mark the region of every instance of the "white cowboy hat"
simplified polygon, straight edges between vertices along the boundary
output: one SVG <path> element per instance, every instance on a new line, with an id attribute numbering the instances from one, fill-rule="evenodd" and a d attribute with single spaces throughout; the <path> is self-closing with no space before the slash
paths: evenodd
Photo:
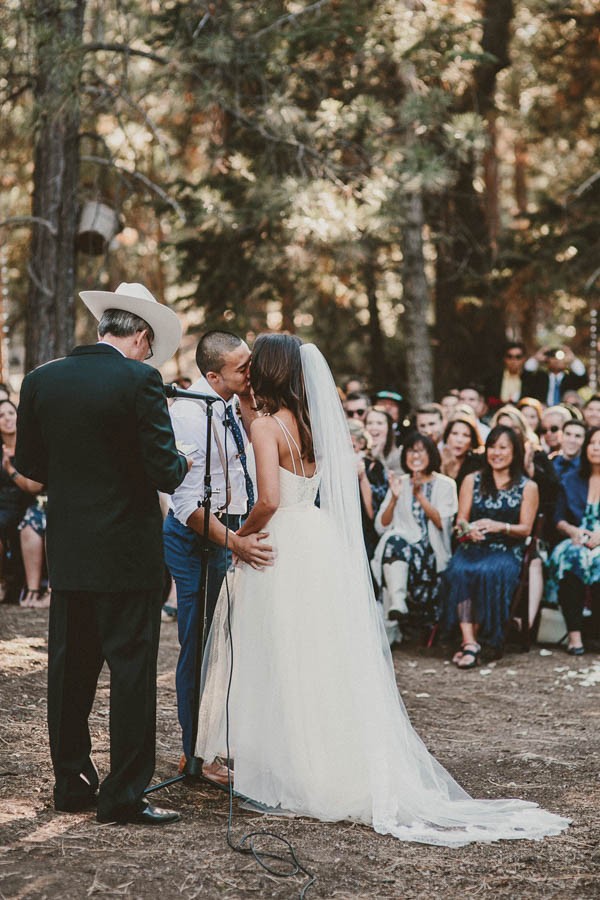
<path id="1" fill-rule="evenodd" d="M 80 292 L 80 297 L 98 321 L 107 309 L 117 309 L 129 312 L 144 320 L 151 328 L 154 334 L 152 346 L 153 356 L 146 362 L 158 368 L 174 354 L 181 340 L 182 334 L 182 326 L 175 312 L 165 305 L 158 302 L 144 285 L 137 283 L 121 283 L 114 292 L 94 290 Z"/>

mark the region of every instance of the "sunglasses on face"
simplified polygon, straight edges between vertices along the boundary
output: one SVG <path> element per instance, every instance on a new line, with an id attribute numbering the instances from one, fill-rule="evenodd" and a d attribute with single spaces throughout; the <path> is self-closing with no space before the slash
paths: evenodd
<path id="1" fill-rule="evenodd" d="M 359 409 L 351 410 L 346 410 L 346 416 L 350 418 L 355 417 L 360 417 L 364 416 L 366 412 L 366 408 Z"/>
<path id="2" fill-rule="evenodd" d="M 552 425 L 553 426 L 543 427 L 542 429 L 542 433 L 556 433 L 560 431 L 561 427 L 560 426 Z"/>
<path id="3" fill-rule="evenodd" d="M 507 354 L 506 355 L 506 359 L 519 360 L 523 359 L 523 354 L 519 353 L 509 353 Z"/>

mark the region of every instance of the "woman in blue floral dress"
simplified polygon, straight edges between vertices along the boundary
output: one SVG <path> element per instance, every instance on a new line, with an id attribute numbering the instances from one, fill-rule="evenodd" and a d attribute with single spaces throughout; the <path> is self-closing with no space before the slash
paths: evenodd
<path id="1" fill-rule="evenodd" d="M 482 643 L 489 647 L 491 656 L 498 657 L 502 654 L 505 626 L 508 618 L 511 602 L 518 580 L 524 553 L 524 544 L 532 529 L 538 506 L 538 487 L 523 475 L 523 441 L 513 430 L 504 426 L 495 426 L 486 440 L 485 461 L 481 471 L 466 476 L 460 491 L 457 527 L 460 543 L 444 574 L 442 599 L 443 605 L 442 623 L 445 631 L 451 632 L 459 625 L 462 636 L 462 645 L 452 660 L 460 669 L 470 669 L 478 664 Z"/>
<path id="2" fill-rule="evenodd" d="M 590 429 L 583 446 L 579 468 L 569 472 L 564 476 L 555 515 L 556 529 L 567 538 L 556 546 L 549 561 L 550 589 L 557 585 L 559 602 L 562 608 L 568 631 L 568 654 L 578 656 L 584 653 L 582 634 L 585 613 L 595 612 L 595 620 L 600 614 L 600 502 L 600 427 Z M 593 609 L 585 609 L 586 586 L 592 587 L 591 596 Z M 599 622 L 592 621 L 597 631 Z"/>

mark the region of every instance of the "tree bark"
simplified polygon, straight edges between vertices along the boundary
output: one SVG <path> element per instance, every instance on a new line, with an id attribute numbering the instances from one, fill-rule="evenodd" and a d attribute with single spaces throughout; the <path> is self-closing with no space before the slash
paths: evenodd
<path id="1" fill-rule="evenodd" d="M 36 73 L 34 91 L 36 114 L 32 215 L 51 223 L 51 229 L 37 223 L 33 225 L 29 266 L 29 286 L 26 337 L 26 370 L 69 351 L 74 343 L 74 297 L 76 273 L 76 250 L 75 243 L 78 207 L 79 157 L 79 84 L 82 55 L 81 50 L 85 0 L 37 0 L 34 4 L 34 25 L 36 33 Z"/>
<path id="2" fill-rule="evenodd" d="M 423 250 L 423 231 L 425 219 L 422 195 L 415 192 L 407 196 L 405 219 L 402 230 L 403 274 L 403 303 L 405 307 L 405 338 L 409 401 L 414 408 L 433 399 L 433 363 L 429 327 L 427 322 L 430 302 L 429 290 L 425 274 L 425 264 Z"/>

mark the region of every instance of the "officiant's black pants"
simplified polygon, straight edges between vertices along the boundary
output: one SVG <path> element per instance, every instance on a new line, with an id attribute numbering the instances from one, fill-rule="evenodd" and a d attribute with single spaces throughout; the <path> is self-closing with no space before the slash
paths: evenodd
<path id="1" fill-rule="evenodd" d="M 98 814 L 104 817 L 124 817 L 140 808 L 144 790 L 153 775 L 155 763 L 156 667 L 160 629 L 161 590 L 111 593 L 52 591 L 49 630 L 48 717 L 51 753 L 55 776 L 54 800 L 57 809 L 72 809 L 91 795 L 98 785 L 98 776 L 91 759 L 91 742 L 88 720 L 94 700 L 99 675 L 105 660 L 110 671 L 110 772 L 100 786 L 98 798 Z"/>

